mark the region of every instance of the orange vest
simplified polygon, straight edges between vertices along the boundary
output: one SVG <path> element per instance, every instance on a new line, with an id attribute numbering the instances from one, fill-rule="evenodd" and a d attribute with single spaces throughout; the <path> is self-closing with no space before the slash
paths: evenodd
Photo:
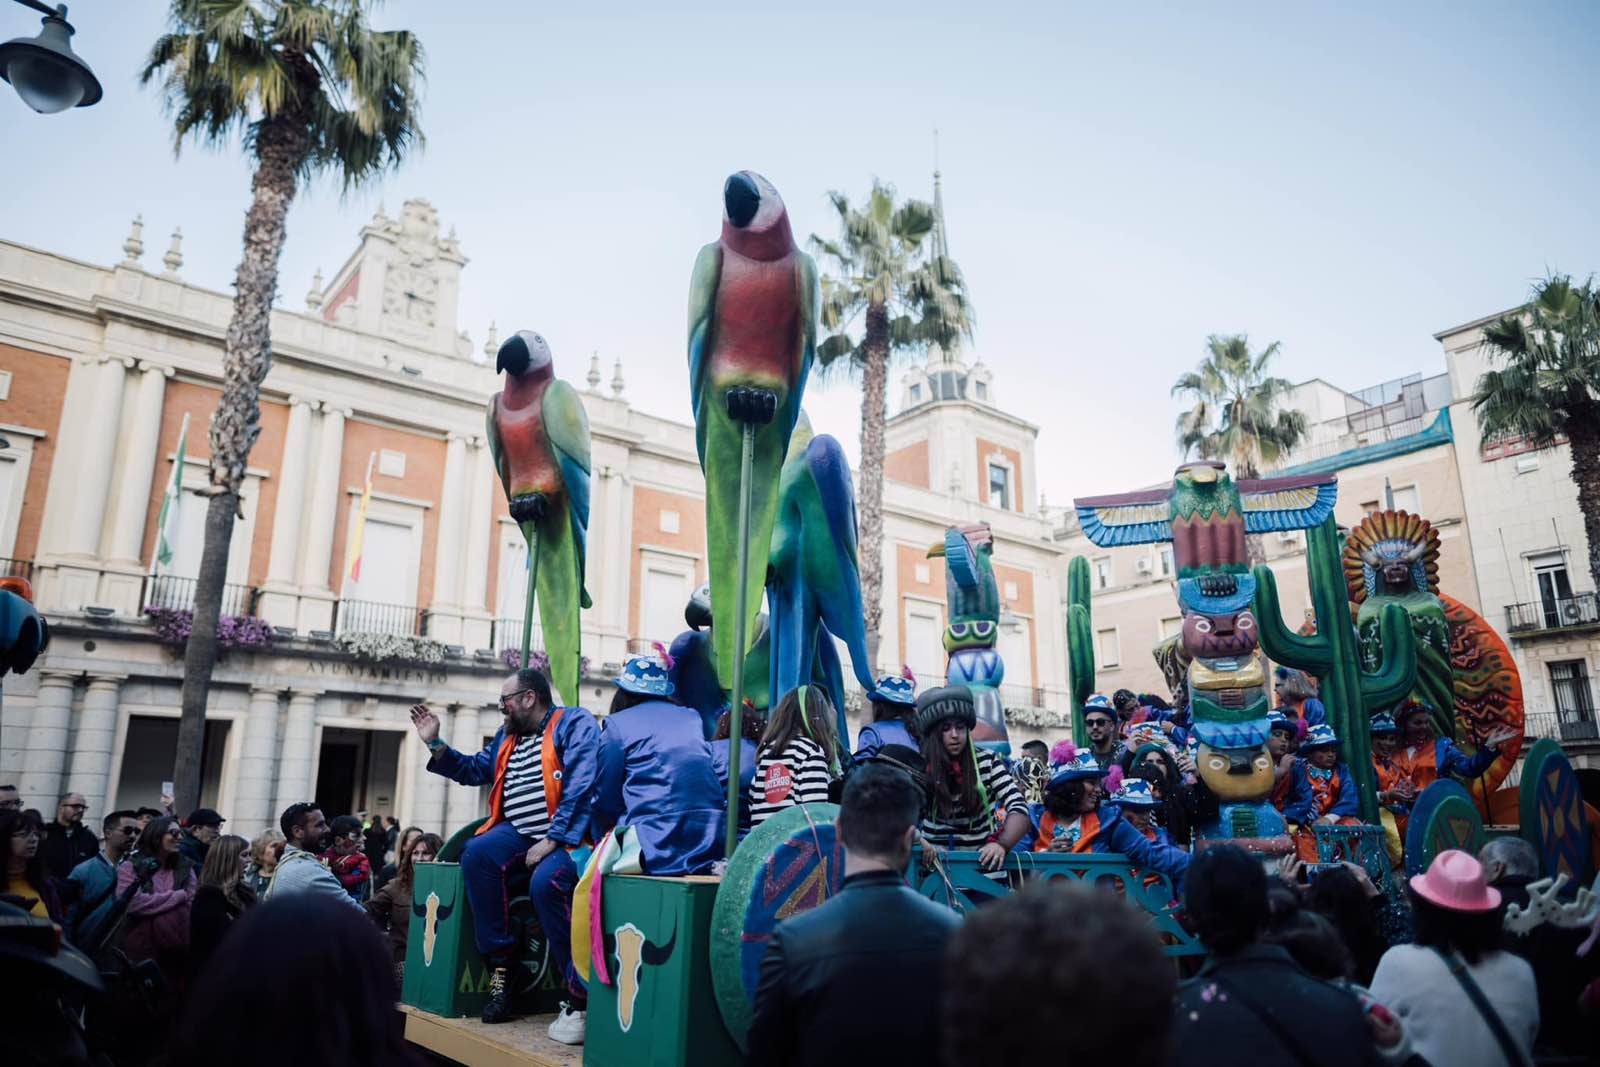
<path id="1" fill-rule="evenodd" d="M 541 769 L 544 786 L 547 811 L 553 818 L 561 802 L 564 773 L 554 742 L 555 733 L 565 709 L 558 707 L 551 712 L 541 739 Z M 496 758 L 495 775 L 490 795 L 488 817 L 474 834 L 481 835 L 504 820 L 503 807 L 505 780 L 510 758 L 520 739 L 516 735 L 507 733 L 504 737 Z"/>
<path id="2" fill-rule="evenodd" d="M 1070 851 L 1074 853 L 1086 853 L 1092 851 L 1092 844 L 1100 829 L 1100 823 L 1097 812 L 1081 816 L 1079 838 Z M 1046 811 L 1040 818 L 1038 837 L 1034 844 L 1033 851 L 1040 852 L 1049 851 L 1054 836 L 1057 820 L 1053 813 Z"/>
<path id="3" fill-rule="evenodd" d="M 1392 763 L 1386 764 L 1374 757 L 1373 763 L 1379 792 L 1387 791 L 1395 788 L 1405 776 L 1401 768 Z"/>
<path id="4" fill-rule="evenodd" d="M 1307 776 L 1313 795 L 1314 814 L 1318 817 L 1328 814 L 1338 799 L 1341 785 L 1341 780 L 1336 771 L 1332 772 L 1325 782 L 1310 774 L 1308 768 Z"/>
<path id="5" fill-rule="evenodd" d="M 1414 787 L 1419 794 L 1439 778 L 1437 766 L 1437 740 L 1433 739 L 1424 744 L 1414 756 L 1408 756 L 1408 749 L 1404 747 L 1397 748 L 1393 758 L 1393 766 L 1401 775 L 1410 777 Z"/>

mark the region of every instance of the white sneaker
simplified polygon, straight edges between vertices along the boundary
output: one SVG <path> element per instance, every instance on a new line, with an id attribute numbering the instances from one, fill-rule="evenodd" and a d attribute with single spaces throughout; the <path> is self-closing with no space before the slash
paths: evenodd
<path id="1" fill-rule="evenodd" d="M 582 1045 L 585 1039 L 586 1025 L 586 1011 L 572 1009 L 569 1003 L 563 1002 L 557 1017 L 548 1027 L 548 1036 L 554 1041 L 569 1045 Z"/>

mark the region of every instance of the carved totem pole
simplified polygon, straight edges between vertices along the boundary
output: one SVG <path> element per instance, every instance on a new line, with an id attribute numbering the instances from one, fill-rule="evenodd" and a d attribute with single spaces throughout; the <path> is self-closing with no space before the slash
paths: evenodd
<path id="1" fill-rule="evenodd" d="M 987 522 L 974 525 L 948 528 L 943 541 L 928 549 L 928 558 L 944 557 L 946 570 L 947 624 L 941 641 L 948 655 L 947 683 L 969 687 L 974 699 L 977 721 L 971 732 L 972 741 L 1009 754 L 1009 737 L 999 688 L 1004 678 L 1004 663 L 995 647 L 998 637 L 1000 598 L 992 563 L 993 535 Z"/>

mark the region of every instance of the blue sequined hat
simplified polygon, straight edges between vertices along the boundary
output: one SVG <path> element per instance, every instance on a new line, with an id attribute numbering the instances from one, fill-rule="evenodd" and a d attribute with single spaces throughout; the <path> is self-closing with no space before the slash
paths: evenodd
<path id="1" fill-rule="evenodd" d="M 1092 778 L 1104 778 L 1109 771 L 1100 767 L 1090 749 L 1077 750 L 1068 760 L 1052 764 L 1051 775 L 1048 786 L 1052 788 L 1068 782 Z"/>
<path id="2" fill-rule="evenodd" d="M 1082 710 L 1085 717 L 1092 711 L 1099 711 L 1109 715 L 1114 723 L 1118 718 L 1118 714 L 1110 698 L 1102 694 L 1093 694 L 1085 701 Z"/>
<path id="3" fill-rule="evenodd" d="M 872 700 L 901 705 L 912 706 L 916 705 L 916 687 L 914 681 L 904 677 L 886 676 L 879 679 L 877 685 L 870 695 Z"/>
<path id="4" fill-rule="evenodd" d="M 668 674 L 668 668 L 655 656 L 630 656 L 614 683 L 621 689 L 643 695 L 659 697 L 669 697 L 674 693 L 675 687 Z"/>
<path id="5" fill-rule="evenodd" d="M 1148 809 L 1159 807 L 1161 803 L 1155 796 L 1147 780 L 1140 778 L 1126 779 L 1110 798 L 1112 803 L 1125 807 Z"/>
<path id="6" fill-rule="evenodd" d="M 1310 727 L 1301 746 L 1302 750 L 1339 744 L 1339 740 L 1332 727 L 1325 724 L 1318 724 Z"/>
<path id="7" fill-rule="evenodd" d="M 1399 733 L 1399 728 L 1393 717 L 1385 712 L 1372 717 L 1370 724 L 1370 732 L 1375 735 L 1391 735 Z"/>
<path id="8" fill-rule="evenodd" d="M 1269 711 L 1266 717 L 1270 729 L 1282 727 L 1292 733 L 1296 731 L 1294 725 L 1280 710 L 1274 709 Z"/>

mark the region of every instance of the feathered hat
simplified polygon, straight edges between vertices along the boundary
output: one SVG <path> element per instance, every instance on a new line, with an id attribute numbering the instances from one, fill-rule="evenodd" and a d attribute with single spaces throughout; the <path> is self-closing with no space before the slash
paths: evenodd
<path id="1" fill-rule="evenodd" d="M 1050 765 L 1051 775 L 1048 788 L 1054 788 L 1068 782 L 1094 778 L 1105 778 L 1108 772 L 1101 768 L 1091 751 L 1078 749 L 1069 741 L 1062 741 L 1053 746 L 1050 752 Z"/>
<path id="2" fill-rule="evenodd" d="M 875 688 L 869 695 L 870 700 L 900 705 L 911 706 L 917 704 L 915 678 L 909 667 L 903 667 L 900 676 L 885 676 L 879 679 Z"/>

